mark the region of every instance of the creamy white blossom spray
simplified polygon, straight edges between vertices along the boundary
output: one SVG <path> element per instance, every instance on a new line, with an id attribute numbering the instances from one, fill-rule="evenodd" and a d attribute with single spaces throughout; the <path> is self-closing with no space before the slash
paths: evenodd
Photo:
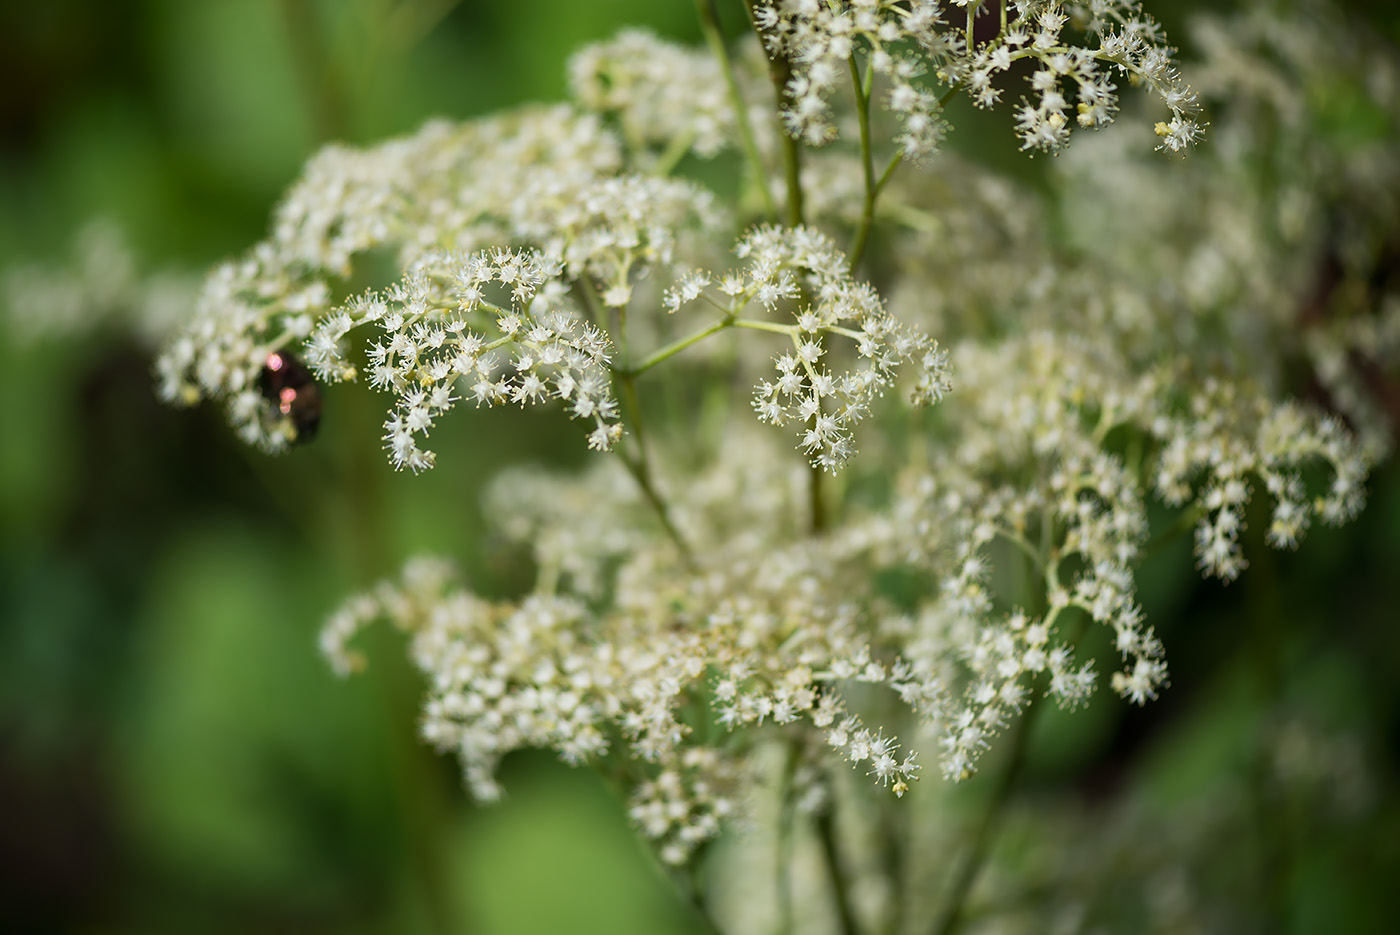
<path id="1" fill-rule="evenodd" d="M 1277 167 L 1266 188 L 1238 189 L 1241 167 L 1260 157 L 1276 85 L 1242 82 L 1239 57 L 1273 39 L 1267 15 L 1200 21 L 1202 64 L 1179 68 L 1163 30 L 1134 0 L 750 0 L 742 6 L 695 0 L 707 46 L 688 49 L 636 29 L 580 50 L 568 64 L 572 100 L 462 122 L 434 121 L 411 135 L 364 148 L 331 145 L 314 156 L 275 212 L 268 238 L 209 274 L 194 314 L 158 360 L 159 391 L 172 403 L 218 402 L 244 440 L 276 453 L 306 435 L 305 413 L 268 388 L 269 360 L 297 361 L 331 412 L 340 381 L 363 380 L 387 400 L 379 446 L 393 469 L 452 471 L 431 449 L 434 430 L 459 407 L 556 407 L 572 419 L 589 466 L 573 473 L 511 466 L 480 494 L 495 528 L 533 554 L 535 585 L 510 600 L 486 599 L 442 557 L 424 557 L 346 601 L 326 622 L 320 648 L 338 674 L 364 666 L 355 634 L 379 619 L 404 630 L 424 679 L 421 740 L 459 760 L 469 795 L 485 803 L 502 796 L 497 767 L 511 751 L 538 747 L 600 772 L 624 800 L 635 829 L 716 931 L 955 932 L 1014 888 L 982 874 L 1038 710 L 1152 700 L 1168 691 L 1170 649 L 1144 612 L 1135 573 L 1165 542 L 1190 534 L 1199 572 L 1228 583 L 1245 571 L 1251 523 L 1274 548 L 1295 548 L 1313 523 L 1346 523 L 1362 509 L 1367 471 L 1390 447 L 1390 431 L 1354 391 L 1329 410 L 1291 395 L 1283 372 L 1292 349 L 1333 362 L 1361 342 L 1394 355 L 1396 304 L 1382 328 L 1296 331 L 1309 219 L 1330 209 L 1302 198 L 1305 172 L 1328 171 L 1325 146 Z M 1003 114 L 1004 134 L 978 142 L 1041 157 L 1051 197 L 956 151 L 953 102 Z M 1000 757 L 985 799 L 952 818 L 944 787 L 973 777 L 991 750 Z M 347 286 L 370 254 L 395 258 L 396 277 L 363 292 Z M 1400 182 L 1394 155 L 1348 191 Z M 1205 137 L 1201 100 L 1212 102 L 1212 143 L 1182 158 Z M 1321 367 L 1327 385 L 1346 386 L 1346 367 Z"/>

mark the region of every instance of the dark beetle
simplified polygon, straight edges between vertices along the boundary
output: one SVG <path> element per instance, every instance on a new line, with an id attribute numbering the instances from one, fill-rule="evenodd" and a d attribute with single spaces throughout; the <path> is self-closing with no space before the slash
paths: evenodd
<path id="1" fill-rule="evenodd" d="M 281 414 L 289 418 L 294 432 L 291 442 L 296 443 L 308 441 L 314 437 L 322 415 L 323 403 L 319 386 L 305 367 L 290 352 L 278 350 L 269 353 L 259 378 L 259 384 L 262 395 L 276 406 Z"/>

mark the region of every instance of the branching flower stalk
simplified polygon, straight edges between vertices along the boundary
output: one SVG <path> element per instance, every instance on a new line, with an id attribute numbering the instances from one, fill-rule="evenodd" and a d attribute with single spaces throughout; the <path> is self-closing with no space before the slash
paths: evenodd
<path id="1" fill-rule="evenodd" d="M 173 403 L 221 402 L 241 437 L 272 452 L 304 440 L 263 374 L 272 351 L 301 359 L 335 402 L 335 383 L 363 378 L 390 398 L 380 443 L 394 469 L 430 470 L 457 406 L 557 406 L 580 424 L 593 460 L 572 474 L 507 464 L 481 497 L 494 528 L 533 553 L 537 583 L 509 599 L 486 599 L 443 558 L 423 558 L 344 604 L 323 629 L 322 650 L 340 674 L 363 666 L 354 635 L 378 619 L 403 629 L 426 683 L 421 738 L 458 759 L 473 798 L 495 801 L 500 760 L 529 746 L 608 773 L 657 858 L 693 882 L 708 844 L 733 827 L 771 827 L 785 857 L 770 892 L 753 893 L 760 874 L 691 897 L 719 928 L 801 930 L 809 913 L 827 913 L 842 932 L 873 931 L 882 921 L 963 918 L 1007 792 L 987 816 L 947 905 L 932 906 L 899 865 L 921 857 L 889 830 L 844 835 L 832 815 L 910 808 L 910 829 L 929 817 L 903 798 L 930 763 L 948 781 L 964 781 L 1008 731 L 1023 739 L 1030 707 L 1081 707 L 1101 683 L 1139 706 L 1169 689 L 1167 650 L 1139 603 L 1135 571 L 1164 538 L 1190 529 L 1199 572 L 1230 583 L 1257 547 L 1296 548 L 1313 523 L 1343 524 L 1364 507 L 1366 475 L 1393 440 L 1344 362 L 1360 354 L 1382 369 L 1400 364 L 1400 301 L 1388 286 L 1338 290 L 1337 315 L 1302 336 L 1295 317 L 1332 211 L 1352 211 L 1349 282 L 1378 282 L 1366 260 L 1389 229 L 1380 204 L 1400 189 L 1400 157 L 1383 147 L 1359 157 L 1310 136 L 1295 159 L 1253 143 L 1261 126 L 1300 119 L 1269 94 L 1311 73 L 1305 58 L 1264 84 L 1240 77 L 1240 57 L 1282 35 L 1271 21 L 1205 25 L 1207 91 L 1231 145 L 1172 162 L 1202 137 L 1197 94 L 1183 81 L 1161 28 L 1132 0 L 980 2 L 919 0 L 747 0 L 754 36 L 727 47 L 712 0 L 695 2 L 708 48 L 690 50 L 635 29 L 579 51 L 569 66 L 572 101 L 425 128 L 364 150 L 332 145 L 316 155 L 276 211 L 268 238 L 210 274 L 194 314 L 156 362 L 161 393 Z M 1057 153 L 1047 198 L 945 150 L 951 95 L 993 109 L 1023 75 L 1027 94 L 1011 110 L 1008 146 Z M 746 166 L 758 196 L 725 199 L 685 174 L 694 157 Z M 1313 361 L 1345 417 L 1293 397 L 1297 360 Z M 371 254 L 397 259 L 391 280 L 351 290 Z M 1114 659 L 1084 658 L 1080 631 L 1104 626 Z M 1400 77 L 1389 58 L 1345 55 L 1346 67 Z M 1119 122 L 1118 81 L 1153 97 Z M 810 845 L 824 874 L 808 880 L 797 852 Z M 1266 501 L 1267 529 L 1249 530 L 1247 507 Z M 1249 172 L 1262 159 L 1278 162 L 1266 186 Z M 1149 501 L 1175 517 L 1150 529 Z M 887 892 L 899 905 L 871 908 L 869 891 Z M 656 370 L 688 391 L 660 394 Z M 1386 98 L 1385 116 L 1400 128 L 1400 102 Z"/>

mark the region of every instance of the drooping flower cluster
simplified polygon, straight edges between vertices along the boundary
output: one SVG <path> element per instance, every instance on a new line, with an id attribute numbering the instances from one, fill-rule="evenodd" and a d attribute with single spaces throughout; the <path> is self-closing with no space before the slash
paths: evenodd
<path id="1" fill-rule="evenodd" d="M 981 474 L 1031 457 L 1060 459 L 1070 478 L 1098 478 L 1081 488 L 1078 479 L 1067 488 L 1073 498 L 1081 490 L 1091 496 L 1075 506 L 1094 521 L 1068 541 L 1099 544 L 1083 554 L 1090 571 L 1105 563 L 1114 566 L 1113 578 L 1127 576 L 1136 557 L 1136 539 L 1145 525 L 1140 500 L 1148 488 L 1171 507 L 1187 506 L 1196 519 L 1196 556 L 1203 573 L 1231 581 L 1244 567 L 1239 538 L 1255 480 L 1275 502 L 1267 540 L 1277 548 L 1294 548 L 1315 515 L 1332 525 L 1353 519 L 1364 504 L 1365 454 L 1337 420 L 1292 402 L 1277 403 L 1246 384 L 1196 378 L 1187 367 L 1154 369 L 1138 377 L 1130 374 L 1110 349 L 1039 332 L 982 350 L 966 345 L 957 362 L 969 404 L 958 458 Z M 1142 486 L 1124 476 L 1122 460 L 1101 450 L 1111 433 L 1127 431 L 1149 443 Z M 1328 479 L 1309 490 L 1303 479 L 1315 466 L 1324 468 Z M 1119 630 L 1119 643 L 1144 642 Z M 1115 503 L 1128 512 L 1095 514 Z M 1060 520 L 1070 522 L 1073 515 L 1062 509 Z"/>

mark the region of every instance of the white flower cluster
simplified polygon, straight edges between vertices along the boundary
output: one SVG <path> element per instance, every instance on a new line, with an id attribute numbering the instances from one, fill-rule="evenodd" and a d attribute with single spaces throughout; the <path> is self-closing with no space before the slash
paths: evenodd
<path id="1" fill-rule="evenodd" d="M 995 36 L 982 41 L 976 36 L 977 17 L 992 14 L 981 2 L 924 0 L 768 0 L 757 8 L 757 22 L 772 54 L 785 56 L 794 67 L 784 119 L 790 132 L 810 145 L 821 145 L 837 136 L 829 99 L 835 88 L 862 67 L 890 82 L 881 103 L 898 118 L 901 128 L 896 140 L 902 155 L 916 162 L 938 150 L 946 129 L 940 100 L 920 78 L 928 73 L 951 90 L 964 89 L 978 108 L 996 105 L 1004 89 L 996 81 L 1023 58 L 1040 65 L 1028 79 L 1036 100 L 1023 102 L 1015 117 L 1023 149 L 1057 150 L 1067 142 L 1073 126 L 1099 127 L 1111 122 L 1118 105 L 1113 70 L 1154 91 L 1168 106 L 1172 119 L 1156 124 L 1161 148 L 1180 153 L 1201 137 L 1195 93 L 1182 82 L 1160 28 L 1134 0 L 1063 2 L 1059 0 L 1018 0 L 1003 7 Z M 1063 35 L 1067 25 L 1079 28 L 1090 44 L 1076 46 Z M 949 16 L 949 6 L 964 8 L 966 16 Z"/>
<path id="2" fill-rule="evenodd" d="M 643 642 L 624 620 L 601 621 L 574 598 L 536 594 L 519 603 L 490 604 L 448 584 L 442 562 L 423 559 L 408 566 L 401 585 L 382 584 L 375 593 L 353 599 L 330 621 L 321 644 L 340 672 L 356 666 L 345 643 L 363 623 L 383 615 L 413 633 L 412 656 L 431 680 L 422 727 L 423 736 L 436 747 L 458 753 L 469 788 L 478 799 L 490 801 L 501 795 L 493 774 L 501 758 L 512 750 L 527 747 L 553 748 L 568 763 L 596 762 L 619 744 L 638 762 L 621 767 L 634 789 L 633 816 L 673 863 L 682 863 L 694 847 L 718 832 L 718 819 L 732 812 L 730 762 L 703 748 L 682 744 L 693 729 L 681 720 L 706 669 L 706 647 L 701 633 L 677 630 L 649 632 Z"/>
<path id="3" fill-rule="evenodd" d="M 1038 99 L 1023 102 L 1017 113 L 1017 131 L 1024 149 L 1057 150 L 1067 142 L 1072 122 L 1090 129 L 1111 123 L 1117 108 L 1116 89 L 1109 72 L 1116 69 L 1133 84 L 1144 84 L 1168 106 L 1172 119 L 1155 124 L 1160 149 L 1181 153 L 1197 143 L 1203 131 L 1196 117 L 1198 102 L 1195 92 L 1183 82 L 1161 28 L 1143 12 L 1137 0 L 1099 0 L 1063 3 L 1028 0 L 1016 3 L 1018 18 L 993 42 L 980 46 L 958 75 L 964 79 L 976 105 L 989 108 L 1000 94 L 991 82 L 994 74 L 1007 71 L 1015 60 L 1031 58 L 1040 66 L 1028 80 Z M 1064 40 L 1065 25 L 1077 25 L 1096 46 L 1076 46 Z M 1064 84 L 1072 83 L 1075 96 L 1072 118 Z"/>
<path id="4" fill-rule="evenodd" d="M 692 273 L 665 297 L 672 312 L 704 295 L 731 318 L 755 302 L 771 313 L 782 304 L 791 307 L 796 322 L 791 325 L 745 320 L 735 322 L 740 326 L 788 334 L 793 349 L 774 358 L 778 378 L 759 382 L 752 403 L 762 421 L 781 426 L 794 423 L 801 427 L 801 447 L 816 466 L 834 472 L 856 453 L 852 435 L 854 426 L 871 414 L 873 401 L 893 383 L 901 364 L 912 361 L 919 372 L 909 400 L 919 406 L 940 401 L 950 388 L 947 356 L 931 338 L 904 326 L 887 312 L 874 288 L 851 277 L 847 260 L 826 235 L 812 229 L 763 226 L 750 231 L 735 248 L 744 266 L 724 276 L 707 295 L 712 279 L 707 273 Z M 840 336 L 855 342 L 859 365 L 839 375 L 828 365 L 827 336 Z"/>
<path id="5" fill-rule="evenodd" d="M 430 256 L 403 281 L 382 296 L 369 292 L 319 322 L 306 342 L 308 362 L 322 379 L 332 382 L 350 369 L 342 353 L 344 336 L 356 326 L 371 325 L 383 332 L 368 348 L 369 384 L 396 394 L 397 404 L 385 424 L 385 440 L 393 466 L 418 471 L 433 466 L 433 453 L 419 446 L 419 436 L 427 436 L 436 418 L 459 400 L 454 390 L 460 386 L 477 405 L 528 404 L 559 400 L 573 417 L 593 421 L 589 447 L 607 451 L 621 435 L 609 369 L 610 343 L 605 333 L 583 321 L 563 304 L 562 263 L 538 252 L 495 250 L 465 256 Z M 487 312 L 496 336 L 489 340 L 469 327 L 474 313 Z M 493 287 L 507 296 L 502 305 L 489 304 L 483 296 Z"/>
<path id="6" fill-rule="evenodd" d="M 243 441 L 272 452 L 284 449 L 298 437 L 293 423 L 259 388 L 260 376 L 270 353 L 308 335 L 313 325 L 312 311 L 326 308 L 330 294 L 324 280 L 293 277 L 276 261 L 271 248 L 265 244 L 242 261 L 223 264 L 207 276 L 198 297 L 193 318 L 166 346 L 155 364 L 159 395 L 168 402 L 190 406 L 207 397 L 224 401 L 230 423 Z"/>
<path id="7" fill-rule="evenodd" d="M 992 485 L 967 476 L 938 484 L 932 476 L 923 478 L 911 494 L 918 514 L 946 517 L 955 531 L 936 600 L 925 602 L 901 628 L 908 643 L 904 653 L 918 670 L 936 670 L 955 657 L 969 673 L 962 701 L 936 712 L 941 722 L 944 773 L 951 778 L 966 778 L 991 740 L 1022 709 L 1031 696 L 1031 683 L 1044 672 L 1046 695 L 1067 709 L 1083 704 L 1098 683 L 1094 665 L 1074 659 L 1080 624 L 1073 622 L 1076 613 L 1112 628 L 1126 668 L 1112 676 L 1114 691 L 1140 704 L 1155 696 L 1167 678 L 1162 645 L 1145 622 L 1136 599 L 1131 567 L 1146 529 L 1146 518 L 1137 485 L 1119 460 L 1066 433 L 1064 449 L 1044 449 L 1037 458 L 1024 449 L 1000 465 L 1036 468 L 1032 485 Z M 998 608 L 990 581 L 997 546 L 1004 544 L 1020 551 L 1009 561 L 1030 561 L 1049 609 L 1043 617 L 1032 617 L 1017 605 L 1025 596 L 1014 597 L 1010 613 Z M 1031 543 L 1044 540 L 1054 543 L 1045 555 Z M 1074 577 L 1062 582 L 1068 568 Z"/>
<path id="8" fill-rule="evenodd" d="M 231 420 L 244 440 L 275 451 L 298 437 L 291 419 L 259 387 L 269 353 L 298 345 L 318 378 L 331 383 L 368 373 L 372 386 L 395 393 L 396 402 L 385 425 L 385 442 L 395 467 L 430 468 L 434 457 L 418 441 L 456 400 L 470 396 L 479 405 L 562 400 L 572 416 L 593 422 L 589 446 L 607 450 L 621 436 L 611 389 L 610 338 L 602 325 L 581 320 L 580 306 L 600 320 L 605 308 L 625 308 L 639 279 L 706 251 L 690 241 L 722 223 L 710 194 L 689 182 L 620 174 L 620 147 L 595 119 L 558 106 L 463 124 L 430 123 L 416 135 L 362 151 L 334 145 L 315 157 L 278 211 L 270 238 L 208 276 L 193 321 L 169 344 L 156 365 L 164 398 L 189 405 L 205 397 L 226 400 Z M 398 283 L 337 302 L 335 295 L 367 250 L 397 247 L 404 276 Z M 382 331 L 362 365 L 346 357 L 349 332 L 365 324 Z M 533 249 L 505 249 L 502 243 L 525 243 Z"/>
<path id="9" fill-rule="evenodd" d="M 916 80 L 928 71 L 930 62 L 937 67 L 961 53 L 963 38 L 954 30 L 943 30 L 942 5 L 936 0 L 855 0 L 851 2 L 825 2 L 821 0 L 765 0 L 754 8 L 756 24 L 771 54 L 788 58 L 795 71 L 785 90 L 788 97 L 782 115 L 788 133 L 814 147 L 831 141 L 838 133 L 828 98 L 860 65 L 856 57 L 858 50 L 866 53 L 865 65 L 891 83 L 881 102 L 898 117 L 901 127 L 898 143 L 905 156 L 916 161 L 937 152 L 947 128 L 938 96 Z"/>

